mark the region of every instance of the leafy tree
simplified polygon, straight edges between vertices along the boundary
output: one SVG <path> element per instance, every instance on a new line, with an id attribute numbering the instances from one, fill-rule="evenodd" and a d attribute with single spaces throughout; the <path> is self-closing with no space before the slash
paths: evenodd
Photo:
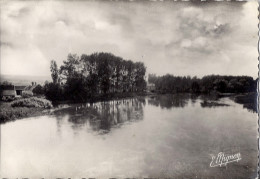
<path id="1" fill-rule="evenodd" d="M 44 91 L 46 98 L 52 101 L 56 101 L 65 99 L 62 97 L 64 97 L 62 88 L 61 87 L 58 83 L 46 83 L 44 86 Z"/>
<path id="2" fill-rule="evenodd" d="M 150 83 L 154 83 L 155 85 L 157 78 L 156 74 L 149 74 L 148 77 L 148 82 Z"/>
<path id="3" fill-rule="evenodd" d="M 196 93 L 200 92 L 205 93 L 209 93 L 214 90 L 215 90 L 222 93 L 234 93 L 255 92 L 256 90 L 257 83 L 252 77 L 244 76 L 229 76 L 211 75 L 205 76 L 200 79 L 196 77 L 190 78 L 192 77 L 185 77 L 174 76 L 169 74 L 161 76 L 151 75 L 148 76 L 148 81 L 151 81 L 155 83 L 156 92 L 157 91 L 165 93 L 165 92 L 169 93 L 176 92 L 188 92 L 190 91 Z"/>
<path id="4" fill-rule="evenodd" d="M 61 65 L 59 72 L 59 73 L 61 76 L 61 80 L 65 80 L 65 82 L 67 78 L 72 77 L 73 77 L 73 75 L 79 71 L 80 71 L 79 64 L 80 64 L 79 60 L 80 61 L 79 57 L 75 54 L 69 54 L 66 61 L 63 61 L 63 65 Z"/>
<path id="5" fill-rule="evenodd" d="M 59 73 L 56 61 L 52 60 L 51 63 L 50 69 L 51 71 L 51 75 L 53 82 L 53 83 L 57 84 L 58 83 Z"/>
<path id="6" fill-rule="evenodd" d="M 44 94 L 44 88 L 39 84 L 31 91 L 35 94 L 40 94 L 38 95 Z"/>
<path id="7" fill-rule="evenodd" d="M 200 87 L 198 82 L 197 81 L 193 81 L 195 82 L 192 82 L 191 88 L 192 92 L 196 93 L 200 92 Z"/>
<path id="8" fill-rule="evenodd" d="M 62 91 L 65 95 L 66 99 L 77 100 L 83 101 L 81 100 L 91 99 L 95 98 L 99 96 L 105 96 L 109 95 L 113 93 L 121 93 L 125 92 L 134 91 L 138 92 L 143 91 L 146 87 L 145 77 L 146 69 L 143 63 L 139 62 L 134 63 L 130 60 L 125 60 L 110 53 L 94 53 L 90 55 L 83 54 L 80 58 L 75 54 L 69 54 L 66 61 L 65 60 L 58 71 L 57 66 L 55 61 L 52 61 L 51 65 L 51 69 L 53 81 L 54 85 L 50 83 L 45 85 L 45 91 L 51 96 L 55 94 L 52 90 L 56 88 L 62 89 Z"/>
<path id="9" fill-rule="evenodd" d="M 7 81 L 2 81 L 4 82 L 0 82 L 0 85 L 3 86 L 12 86 L 13 84 L 12 83 Z"/>

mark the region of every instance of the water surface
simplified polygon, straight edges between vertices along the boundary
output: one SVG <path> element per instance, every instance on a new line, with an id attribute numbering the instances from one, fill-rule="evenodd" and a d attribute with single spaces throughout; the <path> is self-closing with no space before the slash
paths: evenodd
<path id="1" fill-rule="evenodd" d="M 77 104 L 54 112 L 50 115 L 29 118 L 7 123 L 1 125 L 1 177 L 54 178 L 60 177 L 67 178 L 110 178 L 154 177 L 193 178 L 252 178 L 256 176 L 257 156 L 257 114 L 247 110 L 240 104 L 234 102 L 228 98 L 214 99 L 204 96 L 178 95 L 161 95 L 150 97 L 141 97 L 90 104 Z M 242 160 L 223 167 L 210 168 L 211 154 L 216 155 L 220 152 L 233 153 L 240 152 Z"/>

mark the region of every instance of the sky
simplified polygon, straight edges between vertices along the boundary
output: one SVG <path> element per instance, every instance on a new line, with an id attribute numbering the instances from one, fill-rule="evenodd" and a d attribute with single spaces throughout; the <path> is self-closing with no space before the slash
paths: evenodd
<path id="1" fill-rule="evenodd" d="M 0 50 L 1 74 L 12 75 L 50 75 L 50 61 L 55 59 L 60 66 L 70 53 L 79 55 L 97 52 L 109 52 L 128 60 L 144 62 L 148 73 L 154 73 L 158 75 L 171 74 L 180 76 L 187 75 L 200 77 L 211 74 L 230 75 L 245 75 L 257 77 L 258 53 L 257 49 L 258 37 L 257 1 L 241 2 L 172 2 L 122 1 L 118 2 L 100 1 L 51 1 L 47 0 L 41 1 L 9 1 L 1 0 L 1 28 Z"/>

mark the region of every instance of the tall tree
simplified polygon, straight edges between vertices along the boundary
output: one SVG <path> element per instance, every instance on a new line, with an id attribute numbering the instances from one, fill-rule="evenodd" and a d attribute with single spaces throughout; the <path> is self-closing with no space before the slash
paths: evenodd
<path id="1" fill-rule="evenodd" d="M 69 54 L 66 61 L 63 61 L 63 65 L 61 65 L 60 69 L 59 73 L 60 72 L 62 80 L 66 80 L 68 78 L 73 77 L 74 74 L 75 76 L 75 73 L 79 72 L 79 67 L 78 69 L 80 62 L 80 61 L 79 57 L 75 54 Z"/>
<path id="2" fill-rule="evenodd" d="M 50 68 L 51 72 L 51 76 L 54 84 L 57 84 L 58 83 L 59 73 L 56 61 L 53 60 L 52 59 Z"/>

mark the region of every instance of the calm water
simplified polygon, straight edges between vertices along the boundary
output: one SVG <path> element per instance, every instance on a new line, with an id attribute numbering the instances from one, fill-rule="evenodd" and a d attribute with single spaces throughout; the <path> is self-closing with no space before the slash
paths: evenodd
<path id="1" fill-rule="evenodd" d="M 164 95 L 151 97 L 141 97 L 93 104 L 93 106 L 86 104 L 73 105 L 56 111 L 51 115 L 29 118 L 1 125 L 1 177 L 54 178 L 60 177 L 69 178 L 88 178 L 92 177 L 101 178 L 115 177 L 120 178 L 142 177 L 207 178 L 252 178 L 256 176 L 257 156 L 257 114 L 244 109 L 242 105 L 235 103 L 228 98 L 222 98 L 216 101 L 207 97 L 198 97 L 187 95 Z M 210 168 L 211 154 L 216 155 L 220 152 L 233 153 L 240 152 L 242 160 L 234 163 L 230 163 L 225 167 Z M 213 102 L 221 105 L 206 105 Z"/>

